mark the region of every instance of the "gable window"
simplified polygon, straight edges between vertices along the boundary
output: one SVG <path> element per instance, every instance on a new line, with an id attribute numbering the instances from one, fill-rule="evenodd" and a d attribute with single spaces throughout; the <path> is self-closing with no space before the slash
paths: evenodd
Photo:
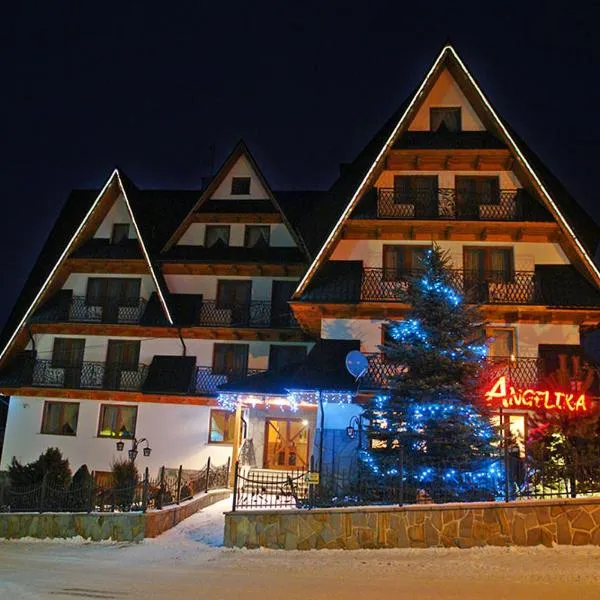
<path id="1" fill-rule="evenodd" d="M 413 205 L 414 209 L 413 217 L 417 218 L 435 217 L 438 213 L 438 176 L 394 176 L 394 204 L 401 204 Z"/>
<path id="2" fill-rule="evenodd" d="M 213 373 L 224 375 L 246 375 L 247 371 L 249 344 L 244 344 L 218 343 L 214 345 L 213 362 Z"/>
<path id="3" fill-rule="evenodd" d="M 245 230 L 245 235 L 244 246 L 247 248 L 264 248 L 269 246 L 270 236 L 270 226 L 256 225 L 246 225 Z"/>
<path id="4" fill-rule="evenodd" d="M 251 177 L 232 177 L 231 195 L 250 195 L 250 187 Z"/>
<path id="5" fill-rule="evenodd" d="M 81 380 L 85 343 L 85 339 L 73 338 L 55 338 L 54 342 L 51 363 L 51 369 L 62 369 L 63 373 L 63 377 L 62 384 L 66 387 L 77 388 L 80 386 Z"/>
<path id="6" fill-rule="evenodd" d="M 230 238 L 230 225 L 207 225 L 205 232 L 205 247 L 209 248 L 217 246 L 224 247 L 228 247 Z"/>
<path id="7" fill-rule="evenodd" d="M 101 405 L 99 422 L 98 437 L 125 438 L 130 439 L 134 437 L 135 433 L 137 417 L 137 406 L 113 405 Z"/>
<path id="8" fill-rule="evenodd" d="M 110 243 L 113 244 L 120 244 L 124 242 L 128 239 L 129 235 L 129 231 L 130 225 L 127 223 L 115 223 L 112 229 L 112 233 Z"/>
<path id="9" fill-rule="evenodd" d="M 102 308 L 101 320 L 105 322 L 117 322 L 119 315 L 118 307 L 135 307 L 139 305 L 140 299 L 141 279 L 135 278 L 112 278 L 90 277 L 88 281 L 86 295 L 86 306 L 97 306 Z"/>
<path id="10" fill-rule="evenodd" d="M 229 317 L 228 325 L 236 326 L 234 325 L 244 326 L 248 324 L 250 319 L 251 293 L 252 285 L 252 281 L 246 280 L 219 280 L 217 283 L 217 289 L 216 308 L 219 310 L 230 310 L 230 315 L 221 314 L 218 318 L 225 318 Z"/>
<path id="11" fill-rule="evenodd" d="M 485 333 L 489 339 L 488 349 L 488 353 L 491 358 L 499 357 L 506 358 L 514 358 L 516 354 L 515 330 L 511 328 L 488 328 Z"/>
<path id="12" fill-rule="evenodd" d="M 303 362 L 306 356 L 306 347 L 293 345 L 271 345 L 269 353 L 269 370 L 278 370 L 286 366 Z"/>
<path id="13" fill-rule="evenodd" d="M 223 444 L 233 443 L 234 433 L 235 414 L 228 411 L 212 409 L 210 413 L 209 443 L 225 443 Z"/>
<path id="14" fill-rule="evenodd" d="M 383 245 L 383 279 L 386 281 L 394 281 L 404 279 L 408 276 L 414 275 L 423 269 L 422 260 L 427 250 L 432 248 L 429 246 L 405 245 Z"/>
<path id="15" fill-rule="evenodd" d="M 500 199 L 499 178 L 496 176 L 457 176 L 455 181 L 456 189 L 456 209 L 458 217 L 470 217 L 479 218 L 479 205 L 500 204 Z"/>
<path id="16" fill-rule="evenodd" d="M 42 434 L 75 436 L 77 432 L 78 413 L 79 409 L 79 403 L 75 403 L 46 401 L 44 407 L 41 431 Z"/>
<path id="17" fill-rule="evenodd" d="M 433 132 L 461 132 L 461 107 L 436 107 L 430 109 L 430 130 Z"/>

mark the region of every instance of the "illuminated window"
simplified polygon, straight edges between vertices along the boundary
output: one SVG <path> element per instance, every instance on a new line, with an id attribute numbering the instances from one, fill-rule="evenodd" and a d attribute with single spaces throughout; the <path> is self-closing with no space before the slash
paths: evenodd
<path id="1" fill-rule="evenodd" d="M 235 414 L 228 411 L 216 410 L 211 410 L 210 419 L 209 442 L 212 443 L 233 443 L 234 433 Z"/>
<path id="2" fill-rule="evenodd" d="M 440 131 L 453 132 L 461 132 L 461 107 L 441 107 L 439 108 L 430 108 L 430 130 L 434 132 Z"/>
<path id="3" fill-rule="evenodd" d="M 490 357 L 514 357 L 516 353 L 515 334 L 515 330 L 510 328 L 489 328 L 486 332 L 489 339 L 488 353 Z"/>
<path id="4" fill-rule="evenodd" d="M 46 401 L 44 405 L 44 410 L 41 431 L 42 434 L 60 435 L 66 435 L 75 436 L 77 432 L 78 413 L 79 409 L 79 403 L 55 402 Z"/>
<path id="5" fill-rule="evenodd" d="M 101 405 L 98 437 L 133 438 L 135 434 L 137 415 L 137 406 L 111 405 Z"/>
<path id="6" fill-rule="evenodd" d="M 124 242 L 128 239 L 129 235 L 129 231 L 130 225 L 127 223 L 115 223 L 112 229 L 111 244 L 119 244 Z"/>
<path id="7" fill-rule="evenodd" d="M 246 195 L 250 194 L 250 184 L 251 180 L 250 177 L 233 177 L 232 180 L 231 195 Z"/>

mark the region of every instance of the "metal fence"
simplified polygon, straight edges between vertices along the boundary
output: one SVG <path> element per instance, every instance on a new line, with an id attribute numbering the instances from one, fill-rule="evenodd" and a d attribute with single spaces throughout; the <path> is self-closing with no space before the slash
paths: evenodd
<path id="1" fill-rule="evenodd" d="M 274 312 L 271 301 L 251 301 L 224 307 L 215 300 L 203 300 L 198 322 L 199 326 L 230 327 L 263 327 L 296 328 L 298 324 L 290 310 L 285 310 L 281 312 Z"/>
<path id="2" fill-rule="evenodd" d="M 199 470 L 186 470 L 181 466 L 177 469 L 161 467 L 157 478 L 150 478 L 147 468 L 142 480 L 131 486 L 125 487 L 105 486 L 90 482 L 88 485 L 60 487 L 51 484 L 46 477 L 40 482 L 27 486 L 19 487 L 0 482 L 0 512 L 121 512 L 140 511 L 144 512 L 148 509 L 158 509 L 187 500 L 200 493 L 205 493 L 212 489 L 224 488 L 228 487 L 230 465 L 229 460 L 225 465 L 214 466 L 209 458 L 205 466 Z"/>

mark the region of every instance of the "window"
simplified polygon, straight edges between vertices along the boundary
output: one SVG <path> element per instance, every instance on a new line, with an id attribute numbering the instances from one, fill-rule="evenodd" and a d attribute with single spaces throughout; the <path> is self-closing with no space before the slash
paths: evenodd
<path id="1" fill-rule="evenodd" d="M 130 225 L 127 223 L 115 223 L 112 229 L 111 244 L 120 244 L 128 240 L 129 235 L 129 231 Z"/>
<path id="2" fill-rule="evenodd" d="M 488 352 L 490 357 L 513 357 L 516 355 L 515 330 L 511 328 L 489 328 L 486 332 L 489 341 Z"/>
<path id="3" fill-rule="evenodd" d="M 250 194 L 250 184 L 251 180 L 250 177 L 232 177 L 231 195 L 246 195 Z"/>
<path id="4" fill-rule="evenodd" d="M 461 107 L 439 107 L 439 108 L 430 108 L 430 130 L 433 132 L 461 132 Z"/>
<path id="5" fill-rule="evenodd" d="M 218 410 L 211 410 L 210 415 L 209 443 L 233 443 L 234 435 L 235 414 L 228 411 Z"/>
<path id="6" fill-rule="evenodd" d="M 205 232 L 205 247 L 209 248 L 217 246 L 222 247 L 229 247 L 230 231 L 230 225 L 207 225 Z"/>
<path id="7" fill-rule="evenodd" d="M 249 344 L 242 344 L 218 343 L 214 345 L 213 364 L 213 373 L 225 375 L 231 374 L 242 375 L 246 375 L 247 371 Z"/>
<path id="8" fill-rule="evenodd" d="M 85 341 L 84 339 L 64 338 L 55 338 L 54 341 L 52 357 L 52 368 L 62 368 L 66 369 L 74 367 L 81 367 L 83 360 Z"/>
<path id="9" fill-rule="evenodd" d="M 455 180 L 456 190 L 456 200 L 457 216 L 462 217 L 468 216 L 479 217 L 479 205 L 500 204 L 500 199 L 499 178 L 496 176 L 487 177 L 483 176 L 467 177 L 463 176 L 457 176 Z"/>
<path id="10" fill-rule="evenodd" d="M 98 435 L 100 437 L 131 438 L 135 437 L 135 432 L 137 416 L 137 406 L 113 405 L 101 405 Z"/>
<path id="11" fill-rule="evenodd" d="M 404 278 L 417 272 L 422 269 L 422 259 L 426 251 L 430 249 L 430 246 L 396 245 L 384 245 L 383 250 L 383 266 L 384 270 L 383 275 L 385 281 L 393 281 Z"/>
<path id="12" fill-rule="evenodd" d="M 141 279 L 135 278 L 109 278 L 89 277 L 88 282 L 86 296 L 86 305 L 91 306 L 138 306 L 140 299 Z"/>
<path id="13" fill-rule="evenodd" d="M 394 176 L 394 204 L 408 204 L 414 206 L 414 212 L 413 216 L 416 218 L 430 218 L 438 215 L 438 176 Z"/>
<path id="14" fill-rule="evenodd" d="M 471 247 L 465 247 L 463 251 L 463 260 L 465 275 L 465 281 L 470 281 L 483 282 L 490 281 L 504 283 L 512 281 L 514 273 L 513 262 L 513 248 L 484 247 L 484 248 Z"/>
<path id="15" fill-rule="evenodd" d="M 230 320 L 229 324 L 243 326 L 248 324 L 250 316 L 250 310 L 252 282 L 243 280 L 219 280 L 217 283 L 217 289 L 216 308 L 220 310 L 225 309 L 231 311 Z"/>
<path id="16" fill-rule="evenodd" d="M 121 389 L 131 382 L 127 377 L 123 378 L 123 372 L 128 371 L 132 371 L 137 372 L 139 367 L 140 341 L 130 340 L 108 340 L 108 344 L 106 358 L 103 385 L 105 389 Z"/>
<path id="17" fill-rule="evenodd" d="M 43 417 L 41 431 L 42 434 L 60 435 L 68 435 L 75 436 L 77 432 L 78 413 L 79 409 L 79 403 L 56 402 L 46 401 L 44 405 Z"/>
<path id="18" fill-rule="evenodd" d="M 270 236 L 270 227 L 268 226 L 246 225 L 245 230 L 245 237 L 244 246 L 247 248 L 263 248 L 269 246 Z"/>
<path id="19" fill-rule="evenodd" d="M 288 345 L 271 345 L 269 355 L 269 369 L 278 370 L 285 366 L 302 362 L 306 356 L 306 347 L 302 346 Z"/>
<path id="20" fill-rule="evenodd" d="M 554 344 L 539 344 L 538 349 L 538 353 L 542 363 L 543 372 L 545 376 L 553 376 L 557 379 L 557 372 L 562 372 L 570 378 L 576 378 L 583 377 L 581 368 L 585 362 L 582 356 L 582 350 L 580 345 Z"/>

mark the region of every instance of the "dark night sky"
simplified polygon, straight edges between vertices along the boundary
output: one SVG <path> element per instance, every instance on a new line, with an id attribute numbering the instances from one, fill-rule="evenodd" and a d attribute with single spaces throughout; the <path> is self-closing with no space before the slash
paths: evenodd
<path id="1" fill-rule="evenodd" d="M 326 189 L 336 176 L 339 163 L 350 160 L 413 88 L 417 86 L 445 40 L 449 37 L 496 107 L 551 168 L 593 216 L 600 221 L 600 203 L 596 200 L 600 128 L 598 19 L 600 8 L 551 12 L 545 2 L 535 10 L 524 2 L 488 4 L 449 3 L 363 2 L 353 8 L 349 2 L 197 2 L 188 4 L 146 2 L 143 9 L 98 3 L 27 3 L 13 3 L 3 11 L 0 23 L 0 61 L 3 77 L 0 105 L 2 118 L 1 179 L 3 213 L 0 226 L 4 247 L 1 257 L 3 292 L 0 302 L 0 324 L 4 321 L 71 187 L 100 187 L 117 164 L 141 187 L 196 188 L 207 173 L 208 146 L 215 142 L 217 166 L 240 137 L 244 137 L 274 189 Z"/>

